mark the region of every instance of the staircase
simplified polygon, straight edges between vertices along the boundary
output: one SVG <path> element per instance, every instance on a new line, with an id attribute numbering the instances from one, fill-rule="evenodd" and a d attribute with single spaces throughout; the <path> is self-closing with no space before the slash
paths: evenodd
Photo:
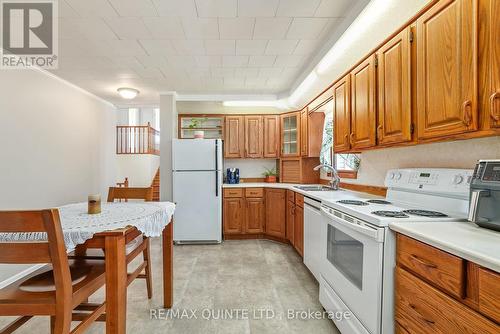
<path id="1" fill-rule="evenodd" d="M 153 201 L 160 201 L 160 170 L 158 167 L 158 169 L 153 180 L 151 184 L 151 186 L 153 189 Z"/>

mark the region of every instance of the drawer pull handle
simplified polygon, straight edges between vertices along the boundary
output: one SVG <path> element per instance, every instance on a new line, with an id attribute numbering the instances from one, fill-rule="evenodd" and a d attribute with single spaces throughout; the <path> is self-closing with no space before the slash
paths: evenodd
<path id="1" fill-rule="evenodd" d="M 472 106 L 472 102 L 469 100 L 468 100 L 464 102 L 462 107 L 464 115 L 464 117 L 463 121 L 464 125 L 468 127 L 471 125 L 472 121 L 472 112 L 471 110 Z"/>
<path id="2" fill-rule="evenodd" d="M 426 262 L 428 261 L 423 260 L 417 256 L 413 254 L 412 253 L 411 257 L 421 264 L 427 267 L 435 269 L 436 267 L 437 269 L 437 265 L 436 265 L 432 263 Z"/>
<path id="3" fill-rule="evenodd" d="M 500 92 L 496 92 L 490 96 L 490 114 L 491 118 L 497 122 L 500 121 L 500 117 L 497 112 L 496 109 L 496 100 L 499 99 L 500 99 Z"/>

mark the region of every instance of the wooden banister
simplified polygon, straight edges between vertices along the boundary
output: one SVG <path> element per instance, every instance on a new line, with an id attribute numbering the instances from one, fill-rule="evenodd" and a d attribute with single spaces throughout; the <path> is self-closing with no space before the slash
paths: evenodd
<path id="1" fill-rule="evenodd" d="M 116 154 L 150 154 L 159 155 L 159 140 L 160 132 L 153 128 L 149 123 L 144 126 L 126 126 L 120 125 L 116 127 Z"/>

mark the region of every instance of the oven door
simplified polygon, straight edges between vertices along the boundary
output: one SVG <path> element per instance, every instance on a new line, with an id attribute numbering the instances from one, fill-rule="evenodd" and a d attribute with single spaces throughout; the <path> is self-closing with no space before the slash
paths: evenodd
<path id="1" fill-rule="evenodd" d="M 341 300 L 370 333 L 380 333 L 381 323 L 382 299 L 383 244 L 385 229 L 355 219 L 335 210 L 322 207 L 321 211 L 327 222 L 327 232 L 323 239 L 323 246 L 326 251 L 326 257 L 323 261 L 323 266 L 321 273 L 325 280 L 341 299 Z"/>

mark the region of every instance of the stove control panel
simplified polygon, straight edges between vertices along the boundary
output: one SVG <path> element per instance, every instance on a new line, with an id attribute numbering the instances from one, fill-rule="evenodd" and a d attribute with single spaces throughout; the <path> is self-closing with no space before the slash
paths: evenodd
<path id="1" fill-rule="evenodd" d="M 389 188 L 395 188 L 421 191 L 445 193 L 450 193 L 465 194 L 469 192 L 471 180 L 472 180 L 473 170 L 463 169 L 442 169 L 436 168 L 432 169 L 426 168 L 415 168 L 411 169 L 401 169 L 389 170 L 385 179 L 385 185 Z"/>

